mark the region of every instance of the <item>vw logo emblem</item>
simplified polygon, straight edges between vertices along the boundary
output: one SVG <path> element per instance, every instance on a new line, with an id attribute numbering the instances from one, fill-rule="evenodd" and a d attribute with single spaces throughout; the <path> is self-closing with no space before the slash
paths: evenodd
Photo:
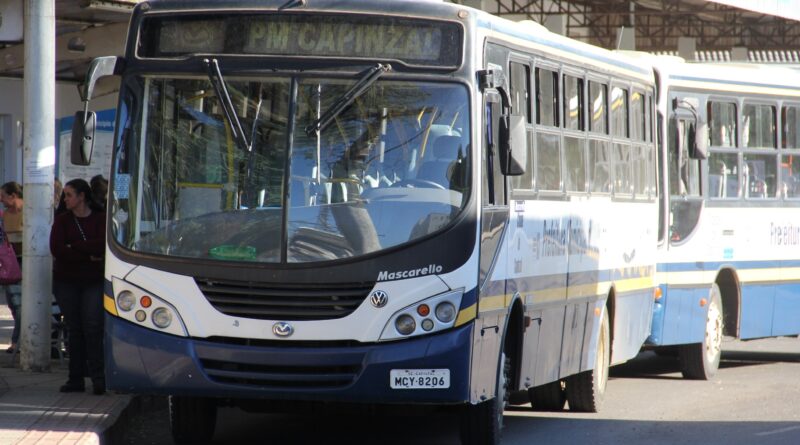
<path id="1" fill-rule="evenodd" d="M 294 331 L 294 329 L 289 323 L 285 322 L 278 322 L 273 325 L 272 330 L 275 335 L 281 337 L 288 337 L 292 335 Z"/>
<path id="2" fill-rule="evenodd" d="M 375 290 L 370 296 L 370 300 L 372 305 L 377 308 L 381 308 L 385 306 L 388 302 L 388 295 L 385 291 L 379 290 Z"/>

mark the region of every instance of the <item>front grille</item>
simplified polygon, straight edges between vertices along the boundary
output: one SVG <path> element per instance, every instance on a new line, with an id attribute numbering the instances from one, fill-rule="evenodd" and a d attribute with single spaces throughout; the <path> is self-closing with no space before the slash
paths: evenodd
<path id="1" fill-rule="evenodd" d="M 197 278 L 195 280 L 201 291 L 212 306 L 219 311 L 227 315 L 248 318 L 274 320 L 320 320 L 342 318 L 353 312 L 368 295 L 374 284 L 370 283 L 320 284 L 267 284 L 247 282 L 227 281 Z"/>
<path id="2" fill-rule="evenodd" d="M 205 374 L 212 380 L 219 383 L 265 389 L 320 389 L 345 387 L 353 383 L 361 372 L 365 357 L 369 351 L 369 347 L 353 347 L 349 348 L 331 347 L 324 347 L 312 349 L 295 347 L 289 341 L 278 347 L 264 347 L 220 345 L 200 340 L 195 343 L 195 352 Z"/>
<path id="3" fill-rule="evenodd" d="M 358 365 L 346 366 L 295 366 L 260 364 L 249 364 L 207 360 L 201 360 L 202 367 L 210 379 L 220 383 L 275 388 L 330 388 L 346 386 L 353 382 L 360 369 Z"/>

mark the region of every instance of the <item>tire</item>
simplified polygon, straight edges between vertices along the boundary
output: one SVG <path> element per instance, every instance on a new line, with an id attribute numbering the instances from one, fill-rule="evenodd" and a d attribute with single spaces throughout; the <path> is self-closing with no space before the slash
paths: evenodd
<path id="1" fill-rule="evenodd" d="M 721 355 L 721 346 L 723 334 L 723 311 L 721 293 L 718 285 L 714 283 L 709 292 L 709 300 L 706 318 L 706 324 L 703 342 L 681 346 L 680 350 L 681 370 L 684 377 L 688 379 L 699 380 L 710 380 L 718 371 Z"/>
<path id="2" fill-rule="evenodd" d="M 608 372 L 610 361 L 610 331 L 608 314 L 606 310 L 601 321 L 594 368 L 566 378 L 566 393 L 570 411 L 581 412 L 598 412 L 603 402 L 608 378 Z"/>
<path id="3" fill-rule="evenodd" d="M 496 445 L 500 444 L 503 421 L 503 413 L 508 401 L 508 382 L 511 366 L 511 360 L 506 354 L 502 353 L 499 366 L 498 374 L 497 393 L 495 397 L 487 401 L 474 405 L 469 404 L 465 406 L 461 418 L 461 441 L 463 445 Z"/>
<path id="4" fill-rule="evenodd" d="M 528 389 L 531 406 L 536 411 L 563 411 L 567 400 L 564 381 L 559 380 L 554 382 Z"/>
<path id="5" fill-rule="evenodd" d="M 216 421 L 217 408 L 213 399 L 169 396 L 169 410 L 171 430 L 174 441 L 178 444 L 194 444 L 210 442 L 214 433 Z"/>

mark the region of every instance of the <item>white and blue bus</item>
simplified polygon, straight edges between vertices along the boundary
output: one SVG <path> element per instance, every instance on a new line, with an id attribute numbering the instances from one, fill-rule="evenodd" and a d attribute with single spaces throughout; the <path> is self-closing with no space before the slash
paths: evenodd
<path id="1" fill-rule="evenodd" d="M 105 297 L 107 382 L 114 391 L 168 394 L 175 440 L 187 443 L 211 437 L 219 404 L 340 402 L 450 405 L 461 414 L 463 443 L 497 444 L 505 405 L 530 401 L 535 408 L 596 411 L 602 402 L 609 366 L 635 356 L 650 332 L 654 302 L 658 211 L 655 133 L 655 85 L 652 72 L 628 57 L 556 36 L 532 22 L 516 24 L 473 9 L 442 2 L 219 0 L 141 2 L 133 12 L 125 56 L 95 59 L 83 93 L 87 104 L 98 78 L 120 75 L 118 118 L 111 179 Z M 81 111 L 73 138 L 74 159 L 85 161 L 91 152 L 91 113 Z"/>
<path id="2" fill-rule="evenodd" d="M 661 294 L 656 302 L 649 345 L 678 349 L 684 377 L 707 380 L 714 375 L 719 365 L 723 337 L 749 339 L 800 334 L 800 222 L 800 152 L 800 73 L 790 68 L 751 65 L 686 63 L 676 58 L 650 57 L 659 77 L 659 114 L 665 150 L 660 170 L 662 193 L 657 279 Z"/>

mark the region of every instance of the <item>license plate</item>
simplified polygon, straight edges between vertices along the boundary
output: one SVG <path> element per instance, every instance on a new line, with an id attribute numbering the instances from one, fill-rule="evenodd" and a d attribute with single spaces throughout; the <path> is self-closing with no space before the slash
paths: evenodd
<path id="1" fill-rule="evenodd" d="M 450 369 L 395 369 L 390 371 L 390 385 L 392 389 L 445 389 L 450 387 Z"/>

